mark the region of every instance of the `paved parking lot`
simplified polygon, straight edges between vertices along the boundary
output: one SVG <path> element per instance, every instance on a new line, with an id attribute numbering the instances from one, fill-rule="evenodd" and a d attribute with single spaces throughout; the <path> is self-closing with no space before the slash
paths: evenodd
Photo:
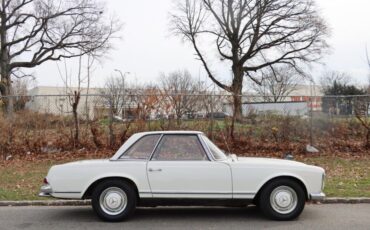
<path id="1" fill-rule="evenodd" d="M 50 230 L 57 229 L 102 229 L 106 230 L 115 229 L 223 229 L 305 229 L 370 229 L 370 204 L 328 204 L 326 205 L 308 205 L 298 220 L 287 222 L 279 222 L 267 220 L 261 214 L 255 207 L 243 208 L 198 208 L 194 207 L 186 208 L 142 208 L 137 210 L 135 216 L 127 222 L 115 223 L 109 223 L 101 222 L 94 214 L 92 210 L 89 206 L 77 207 L 0 207 L 0 230 L 17 229 L 46 229 Z"/>

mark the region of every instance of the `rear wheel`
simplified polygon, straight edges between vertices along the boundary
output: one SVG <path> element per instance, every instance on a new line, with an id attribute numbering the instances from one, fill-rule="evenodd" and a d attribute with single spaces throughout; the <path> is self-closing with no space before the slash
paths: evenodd
<path id="1" fill-rule="evenodd" d="M 92 196 L 92 206 L 97 215 L 103 220 L 108 221 L 121 221 L 126 219 L 132 215 L 135 210 L 136 206 L 136 194 L 134 188 L 129 184 L 123 181 L 115 180 L 108 180 L 100 183 L 94 190 Z"/>
<path id="2" fill-rule="evenodd" d="M 293 180 L 285 179 L 278 179 L 271 182 L 264 187 L 260 195 L 259 200 L 259 206 L 264 214 L 268 217 L 275 220 L 291 220 L 296 218 L 300 215 L 304 208 L 305 204 L 306 198 L 304 190 L 300 184 Z"/>

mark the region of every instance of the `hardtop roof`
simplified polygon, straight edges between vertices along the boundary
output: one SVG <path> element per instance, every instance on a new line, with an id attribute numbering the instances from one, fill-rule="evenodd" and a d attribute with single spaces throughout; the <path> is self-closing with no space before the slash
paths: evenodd
<path id="1" fill-rule="evenodd" d="M 176 130 L 178 131 L 175 130 L 171 131 L 158 131 L 142 132 L 136 134 L 140 134 L 145 135 L 152 134 L 203 134 L 203 132 L 199 131 L 194 131 Z"/>

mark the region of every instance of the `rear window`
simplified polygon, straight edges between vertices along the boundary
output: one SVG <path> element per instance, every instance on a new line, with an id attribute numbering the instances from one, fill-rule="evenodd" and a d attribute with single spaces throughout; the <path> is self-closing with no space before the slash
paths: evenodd
<path id="1" fill-rule="evenodd" d="M 148 159 L 153 151 L 161 135 L 157 134 L 159 135 L 148 135 L 143 137 L 134 143 L 120 158 L 121 159 Z"/>

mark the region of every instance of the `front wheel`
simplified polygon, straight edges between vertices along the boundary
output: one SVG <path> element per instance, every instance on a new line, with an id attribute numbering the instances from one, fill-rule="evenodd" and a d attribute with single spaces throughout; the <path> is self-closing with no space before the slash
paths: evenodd
<path id="1" fill-rule="evenodd" d="M 92 205 L 93 209 L 96 213 L 102 220 L 109 221 L 121 221 L 127 219 L 134 211 L 136 207 L 136 194 L 134 188 L 129 184 L 125 182 L 117 180 L 109 180 L 101 182 L 94 190 L 92 196 Z"/>
<path id="2" fill-rule="evenodd" d="M 285 179 L 279 179 L 271 182 L 264 187 L 260 195 L 259 200 L 259 205 L 263 213 L 268 217 L 275 220 L 292 220 L 298 217 L 304 209 L 306 198 L 304 190 L 300 184 L 293 180 Z"/>

